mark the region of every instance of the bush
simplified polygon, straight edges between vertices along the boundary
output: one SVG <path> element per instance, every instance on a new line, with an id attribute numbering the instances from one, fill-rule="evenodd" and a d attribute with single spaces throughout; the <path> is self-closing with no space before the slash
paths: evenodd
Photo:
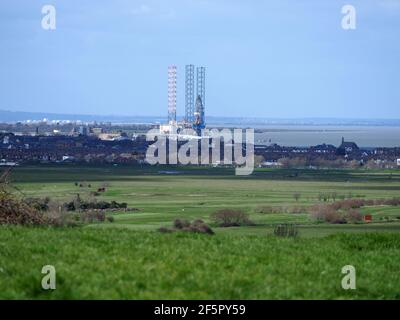
<path id="1" fill-rule="evenodd" d="M 303 206 L 283 207 L 263 206 L 259 206 L 261 207 L 257 207 L 255 210 L 256 213 L 268 214 L 283 213 L 294 213 L 294 214 L 307 212 L 307 208 Z"/>
<path id="2" fill-rule="evenodd" d="M 50 208 L 49 207 L 50 198 L 46 197 L 44 198 L 25 198 L 23 201 L 24 203 L 38 211 L 46 211 Z"/>
<path id="3" fill-rule="evenodd" d="M 254 224 L 249 220 L 249 215 L 240 210 L 225 209 L 214 212 L 210 217 L 213 222 L 220 227 L 229 227 L 236 226 L 250 225 Z"/>
<path id="4" fill-rule="evenodd" d="M 48 198 L 41 199 L 31 198 L 27 198 L 22 200 L 16 197 L 7 191 L 5 182 L 0 179 L 0 224 L 33 225 L 64 226 L 74 226 L 78 225 L 79 221 L 87 222 L 100 221 L 105 221 L 105 214 L 102 212 L 88 212 L 80 216 L 69 212 L 63 211 L 61 206 L 58 202 L 52 201 Z M 78 196 L 77 200 L 69 204 L 75 208 L 75 204 L 81 202 Z"/>
<path id="5" fill-rule="evenodd" d="M 91 223 L 96 222 L 104 222 L 106 218 L 105 213 L 100 211 L 87 211 L 82 213 L 81 212 L 80 219 L 83 222 Z"/>
<path id="6" fill-rule="evenodd" d="M 42 225 L 47 223 L 47 222 L 42 213 L 33 207 L 30 206 L 21 200 L 18 199 L 3 189 L 0 189 L 0 224 L 7 224 L 30 225 Z"/>
<path id="7" fill-rule="evenodd" d="M 321 205 L 316 205 L 312 207 L 311 206 L 310 212 L 312 217 L 318 221 L 326 222 L 331 223 L 344 223 L 346 222 L 336 210 L 329 205 L 319 204 Z"/>
<path id="8" fill-rule="evenodd" d="M 289 209 L 289 213 L 298 214 L 302 213 L 307 212 L 307 209 L 305 207 L 299 206 L 295 206 Z"/>
<path id="9" fill-rule="evenodd" d="M 255 210 L 256 213 L 269 214 L 277 213 L 281 212 L 279 207 L 265 206 L 259 206 L 261 207 L 257 207 Z"/>
<path id="10" fill-rule="evenodd" d="M 400 198 L 394 198 L 390 199 L 386 199 L 385 203 L 386 205 L 395 206 L 399 206 L 400 204 Z"/>
<path id="11" fill-rule="evenodd" d="M 396 206 L 400 206 L 400 198 L 396 198 L 368 200 L 364 199 L 356 198 L 352 198 L 348 197 L 350 198 L 341 201 L 337 201 L 330 204 L 322 204 L 316 205 L 310 208 L 310 213 L 316 220 L 323 221 L 331 223 L 356 223 L 362 221 L 363 217 L 357 209 L 361 208 L 365 206 L 376 206 L 381 205 Z"/>
<path id="12" fill-rule="evenodd" d="M 335 211 L 330 211 L 330 213 L 329 211 L 325 217 L 326 221 L 327 222 L 333 224 L 343 224 L 347 223 L 346 219 L 339 213 Z"/>
<path id="13" fill-rule="evenodd" d="M 67 226 L 75 226 L 77 223 L 76 219 L 70 214 L 52 209 L 52 203 L 49 198 L 39 199 L 30 198 L 22 200 L 14 196 L 5 190 L 4 186 L 0 185 L 0 224 L 31 225 Z"/>
<path id="14" fill-rule="evenodd" d="M 47 224 L 52 226 L 55 227 L 74 227 L 78 225 L 79 223 L 79 217 L 70 213 L 63 211 L 57 212 L 51 211 L 45 213 Z"/>
<path id="15" fill-rule="evenodd" d="M 276 236 L 285 237 L 297 237 L 298 235 L 298 228 L 296 225 L 292 224 L 282 224 L 275 226 L 274 233 Z"/>
<path id="16" fill-rule="evenodd" d="M 210 234 L 214 234 L 213 230 L 206 224 L 201 220 L 196 220 L 191 224 L 190 229 L 191 227 L 191 232 L 203 233 Z"/>
<path id="17" fill-rule="evenodd" d="M 195 233 L 203 233 L 213 235 L 214 233 L 212 229 L 203 221 L 199 219 L 192 222 L 192 223 L 186 220 L 176 219 L 175 219 L 173 223 L 173 228 L 161 227 L 157 230 L 162 233 L 168 233 L 178 231 L 190 232 Z"/>
<path id="18" fill-rule="evenodd" d="M 96 210 L 118 209 L 127 209 L 128 206 L 127 203 L 119 203 L 115 201 L 108 202 L 106 201 L 88 201 L 82 200 L 80 199 L 82 198 L 78 197 L 74 200 L 66 203 L 65 202 L 63 206 L 67 211 L 86 210 L 91 210 L 98 209 Z"/>
<path id="19" fill-rule="evenodd" d="M 166 227 L 160 227 L 158 230 L 159 232 L 164 233 L 170 233 L 174 231 L 174 230 L 171 229 Z"/>
<path id="20" fill-rule="evenodd" d="M 346 212 L 345 217 L 346 221 L 347 221 L 351 223 L 355 223 L 359 222 L 363 220 L 363 216 L 362 215 L 358 210 L 353 209 Z"/>
<path id="21" fill-rule="evenodd" d="M 190 226 L 190 222 L 187 220 L 175 219 L 173 223 L 174 228 L 179 229 L 181 229 L 186 228 Z"/>

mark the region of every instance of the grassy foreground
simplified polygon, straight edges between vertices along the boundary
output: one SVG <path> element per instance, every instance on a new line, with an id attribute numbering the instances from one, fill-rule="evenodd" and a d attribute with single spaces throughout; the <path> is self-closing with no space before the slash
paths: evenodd
<path id="1" fill-rule="evenodd" d="M 310 298 L 335 299 L 400 299 L 400 274 L 398 268 L 400 261 L 400 234 L 388 233 L 348 234 L 338 234 L 320 238 L 283 239 L 270 236 L 220 234 L 213 236 L 180 233 L 169 234 L 113 228 L 107 229 L 86 228 L 56 229 L 2 226 L 0 230 L 0 299 L 170 299 L 291 299 Z M 341 288 L 341 268 L 349 263 L 357 268 L 357 289 L 346 291 Z M 57 289 L 53 291 L 41 290 L 42 267 L 49 264 L 55 266 L 57 273 Z"/>
<path id="2" fill-rule="evenodd" d="M 373 222 L 340 225 L 315 222 L 307 212 L 289 213 L 284 209 L 296 206 L 305 207 L 318 203 L 320 194 L 336 194 L 338 198 L 342 196 L 366 199 L 394 198 L 400 195 L 400 170 L 318 170 L 258 169 L 249 177 L 234 176 L 232 170 L 220 168 L 176 168 L 144 167 L 32 166 L 15 168 L 12 177 L 17 193 L 29 197 L 49 197 L 60 202 L 69 201 L 79 193 L 82 198 L 90 198 L 92 192 L 106 183 L 106 191 L 96 196 L 95 200 L 124 202 L 140 210 L 132 212 L 107 212 L 114 217 L 114 222 L 97 223 L 78 228 L 43 228 L 0 226 L 0 299 L 285 299 L 400 299 L 400 207 L 386 206 L 363 207 L 360 213 L 373 215 Z M 224 208 L 240 209 L 248 213 L 255 226 L 220 228 L 212 225 L 215 236 L 182 233 L 164 234 L 155 231 L 162 226 L 170 226 L 175 218 L 194 220 L 199 218 L 209 223 L 210 214 Z M 46 265 L 54 265 L 57 272 L 57 288 L 54 292 L 41 290 L 41 268 Z M 344 291 L 341 287 L 341 268 L 346 265 L 354 265 L 357 271 L 357 290 Z M 299 237 L 295 239 L 284 239 L 273 236 L 274 225 L 281 223 L 296 223 L 299 229 Z M 283 210 L 270 214 L 260 213 L 258 209 L 264 206 L 278 207 Z M 76 182 L 90 182 L 91 187 L 77 187 Z M 300 198 L 295 200 L 295 193 L 300 193 Z"/>

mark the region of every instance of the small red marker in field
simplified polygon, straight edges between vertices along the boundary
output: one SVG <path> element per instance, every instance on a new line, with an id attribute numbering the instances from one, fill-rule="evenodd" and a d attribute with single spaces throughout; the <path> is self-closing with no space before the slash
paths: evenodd
<path id="1" fill-rule="evenodd" d="M 364 221 L 367 222 L 371 222 L 372 220 L 372 215 L 369 214 L 364 216 Z"/>

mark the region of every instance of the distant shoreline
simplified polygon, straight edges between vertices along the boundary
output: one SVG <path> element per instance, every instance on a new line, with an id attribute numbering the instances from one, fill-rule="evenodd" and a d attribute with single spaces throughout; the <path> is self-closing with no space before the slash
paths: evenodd
<path id="1" fill-rule="evenodd" d="M 274 118 L 234 117 L 206 116 L 206 121 L 209 126 L 242 127 L 251 127 L 257 129 L 262 129 L 266 126 L 335 126 L 346 127 L 350 126 L 367 127 L 400 127 L 400 119 L 357 119 L 335 118 Z M 0 123 L 14 123 L 18 122 L 39 121 L 46 119 L 49 121 L 65 121 L 89 123 L 98 122 L 109 122 L 122 125 L 133 124 L 154 125 L 166 122 L 166 116 L 147 116 L 101 115 L 69 114 L 65 114 L 38 112 L 8 111 L 4 110 L 0 110 Z"/>

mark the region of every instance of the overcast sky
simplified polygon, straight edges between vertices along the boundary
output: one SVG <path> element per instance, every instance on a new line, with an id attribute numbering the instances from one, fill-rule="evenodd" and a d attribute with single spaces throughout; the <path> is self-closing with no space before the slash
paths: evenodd
<path id="1" fill-rule="evenodd" d="M 184 114 L 184 66 L 189 63 L 206 66 L 206 114 L 218 116 L 271 117 L 293 118 L 298 117 L 387 118 L 400 118 L 400 0 L 273 0 L 107 0 L 0 0 L 0 109 L 16 111 L 37 111 L 63 113 L 147 115 L 165 115 L 167 107 L 167 68 L 170 63 L 178 65 L 178 114 Z M 50 31 L 41 29 L 42 5 L 51 4 L 56 8 L 56 30 Z M 357 10 L 356 30 L 343 30 L 341 7 L 351 3 Z"/>

